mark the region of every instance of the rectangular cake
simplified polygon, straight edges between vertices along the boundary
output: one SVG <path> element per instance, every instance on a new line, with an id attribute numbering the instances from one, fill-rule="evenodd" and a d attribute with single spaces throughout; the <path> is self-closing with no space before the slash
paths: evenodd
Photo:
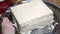
<path id="1" fill-rule="evenodd" d="M 42 0 L 33 0 L 27 3 L 22 4 L 15 6 L 11 7 L 12 12 L 17 20 L 21 27 L 21 31 L 19 32 L 26 32 L 34 29 L 38 27 L 45 26 L 51 23 L 52 20 L 53 22 L 53 18 L 54 19 L 52 10 L 47 7 Z"/>

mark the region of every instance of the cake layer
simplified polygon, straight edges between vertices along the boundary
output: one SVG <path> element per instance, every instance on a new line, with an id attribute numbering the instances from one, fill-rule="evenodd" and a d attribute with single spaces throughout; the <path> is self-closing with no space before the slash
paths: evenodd
<path id="1" fill-rule="evenodd" d="M 35 28 L 44 26 L 49 25 L 53 22 L 49 22 L 52 21 L 53 21 L 53 15 L 52 15 L 48 17 L 47 17 L 40 19 L 42 18 L 38 18 L 36 19 L 23 24 L 19 24 L 21 25 L 21 31 L 24 32 L 35 29 Z"/>
<path id="2" fill-rule="evenodd" d="M 34 25 L 29 26 L 27 25 L 29 27 L 24 26 L 27 28 L 22 28 L 20 32 L 21 33 L 22 33 L 34 30 L 35 29 L 41 27 L 48 25 L 52 25 L 50 24 L 55 20 L 49 20 L 51 21 L 41 22 L 42 24 L 39 23 Z M 44 26 L 43 24 L 44 22 Z"/>
<path id="3" fill-rule="evenodd" d="M 22 26 L 22 27 L 28 25 L 33 25 L 38 24 L 39 21 L 39 23 L 44 25 L 45 24 L 40 22 L 50 21 L 48 20 L 53 20 L 54 19 L 53 15 L 50 16 L 42 18 L 39 18 L 26 22 L 22 24 L 19 25 Z"/>

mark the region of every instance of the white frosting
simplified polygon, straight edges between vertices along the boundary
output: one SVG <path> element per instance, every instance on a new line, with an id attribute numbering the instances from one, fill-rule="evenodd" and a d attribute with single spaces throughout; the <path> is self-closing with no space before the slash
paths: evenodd
<path id="1" fill-rule="evenodd" d="M 49 25 L 53 19 L 53 12 L 40 0 L 35 0 L 31 1 L 27 3 L 22 4 L 12 7 L 11 8 L 12 12 L 20 25 L 21 25 L 21 31 L 19 32 L 26 32 L 34 29 L 38 27 Z"/>

